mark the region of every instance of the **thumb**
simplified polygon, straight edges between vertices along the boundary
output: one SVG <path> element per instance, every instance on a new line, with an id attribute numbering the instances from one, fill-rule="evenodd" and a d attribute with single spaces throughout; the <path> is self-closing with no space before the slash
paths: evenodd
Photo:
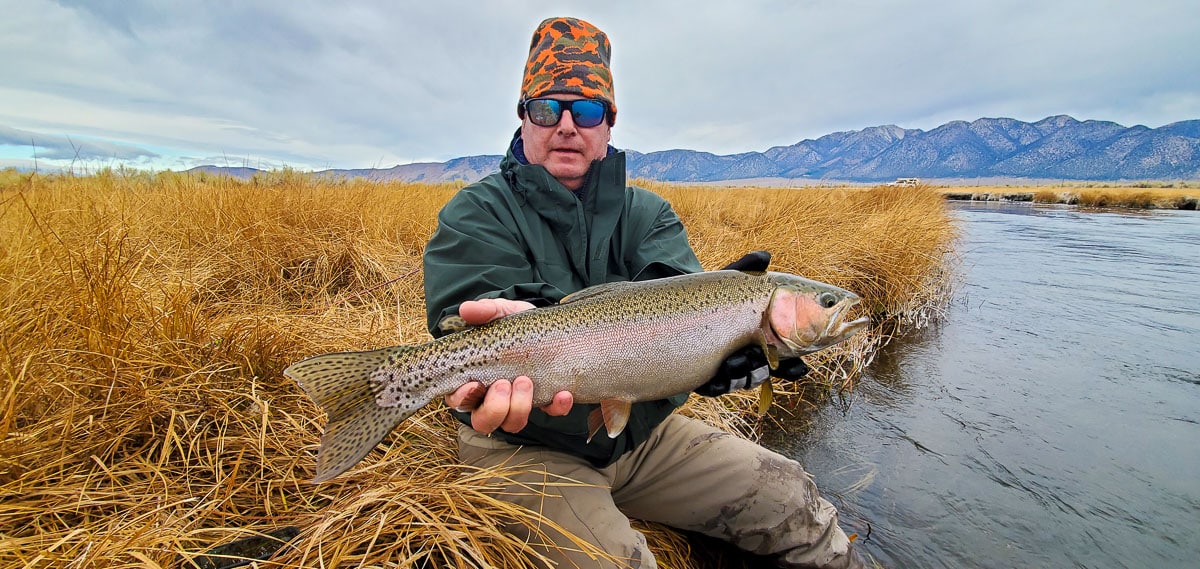
<path id="1" fill-rule="evenodd" d="M 497 298 L 463 302 L 459 308 L 459 314 L 468 324 L 475 325 L 483 324 L 499 318 L 529 309 L 535 306 L 528 302 Z"/>

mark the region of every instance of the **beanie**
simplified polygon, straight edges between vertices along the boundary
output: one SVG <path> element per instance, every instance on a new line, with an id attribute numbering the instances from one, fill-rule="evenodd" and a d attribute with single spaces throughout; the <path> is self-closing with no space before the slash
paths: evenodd
<path id="1" fill-rule="evenodd" d="M 523 101 L 552 94 L 575 94 L 586 98 L 603 100 L 608 107 L 608 119 L 610 126 L 614 123 L 617 110 L 615 104 L 610 64 L 611 50 L 607 36 L 592 24 L 576 18 L 557 17 L 544 20 L 534 32 L 522 82 L 518 116 L 524 118 Z"/>

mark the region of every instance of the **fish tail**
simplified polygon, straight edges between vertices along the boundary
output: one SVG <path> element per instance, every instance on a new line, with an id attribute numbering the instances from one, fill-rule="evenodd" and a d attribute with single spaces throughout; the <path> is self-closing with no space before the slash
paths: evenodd
<path id="1" fill-rule="evenodd" d="M 317 458 L 317 472 L 312 482 L 317 483 L 332 479 L 355 465 L 394 429 L 400 422 L 412 415 L 433 398 L 412 394 L 403 404 L 392 406 L 380 406 L 376 398 L 380 387 L 374 376 L 388 371 L 382 367 L 386 363 L 390 364 L 410 347 L 401 346 L 370 351 L 333 353 L 314 356 L 296 363 L 284 370 L 284 374 L 297 382 L 313 401 L 324 410 L 328 417 Z"/>

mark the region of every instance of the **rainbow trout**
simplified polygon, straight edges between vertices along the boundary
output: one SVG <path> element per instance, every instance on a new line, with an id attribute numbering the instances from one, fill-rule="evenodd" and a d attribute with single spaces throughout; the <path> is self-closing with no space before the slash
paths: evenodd
<path id="1" fill-rule="evenodd" d="M 329 415 L 318 454 L 315 482 L 327 481 L 353 466 L 402 421 L 427 404 L 474 380 L 486 384 L 523 375 L 534 380 L 534 406 L 548 404 L 557 391 L 570 391 L 576 403 L 600 403 L 588 419 L 592 435 L 605 426 L 610 437 L 616 437 L 625 427 L 631 404 L 690 392 L 713 377 L 722 361 L 736 351 L 755 343 L 762 346 L 773 369 L 780 359 L 813 353 L 842 341 L 867 326 L 868 318 L 848 319 L 849 310 L 860 301 L 854 293 L 827 284 L 784 273 L 754 273 L 727 270 L 697 273 L 649 281 L 607 283 L 570 294 L 559 305 L 525 311 L 422 344 L 315 356 L 295 363 L 284 370 Z"/>

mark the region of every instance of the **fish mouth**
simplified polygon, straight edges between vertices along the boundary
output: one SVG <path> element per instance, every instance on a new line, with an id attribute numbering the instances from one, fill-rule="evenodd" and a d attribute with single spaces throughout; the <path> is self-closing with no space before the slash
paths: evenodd
<path id="1" fill-rule="evenodd" d="M 865 316 L 849 321 L 845 320 L 850 310 L 859 304 L 861 299 L 856 296 L 843 299 L 835 307 L 823 334 L 825 340 L 822 344 L 826 347 L 839 343 L 864 329 L 870 324 L 870 318 Z"/>
<path id="2" fill-rule="evenodd" d="M 824 309 L 828 317 L 824 327 L 817 330 L 811 330 L 812 334 L 808 337 L 791 337 L 778 334 L 773 327 L 769 327 L 771 334 L 768 340 L 779 340 L 794 355 L 803 355 L 817 352 L 837 344 L 845 340 L 866 328 L 870 323 L 870 318 L 865 316 L 852 320 L 846 319 L 851 309 L 860 303 L 860 299 L 853 295 L 845 298 L 829 309 Z"/>

